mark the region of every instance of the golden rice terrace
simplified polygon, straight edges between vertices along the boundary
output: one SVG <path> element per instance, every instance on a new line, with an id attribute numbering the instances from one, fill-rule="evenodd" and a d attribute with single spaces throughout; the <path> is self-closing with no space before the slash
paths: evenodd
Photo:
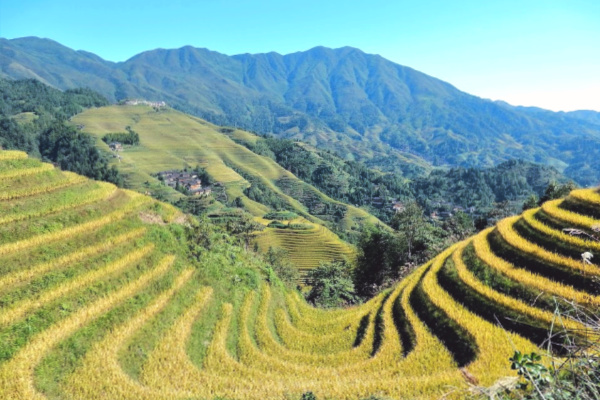
<path id="1" fill-rule="evenodd" d="M 555 320 L 556 299 L 566 299 L 590 306 L 600 306 L 598 257 L 583 261 L 582 252 L 600 253 L 600 243 L 562 232 L 565 227 L 589 232 L 600 223 L 600 194 L 593 190 L 575 190 L 566 200 L 550 202 L 538 209 L 501 221 L 498 225 L 448 249 L 393 288 L 366 303 L 350 309 L 327 311 L 311 308 L 298 295 L 264 279 L 258 265 L 238 265 L 242 250 L 212 250 L 192 263 L 176 210 L 142 195 L 60 171 L 18 152 L 0 151 L 0 399 L 297 399 L 310 390 L 320 399 L 358 399 L 374 395 L 405 399 L 465 396 L 466 376 L 482 385 L 491 385 L 502 377 L 514 375 L 507 360 L 515 350 L 534 351 L 544 343 Z M 580 323 L 566 319 L 560 324 L 574 331 L 581 329 Z M 228 274 L 214 265 L 230 265 Z"/>

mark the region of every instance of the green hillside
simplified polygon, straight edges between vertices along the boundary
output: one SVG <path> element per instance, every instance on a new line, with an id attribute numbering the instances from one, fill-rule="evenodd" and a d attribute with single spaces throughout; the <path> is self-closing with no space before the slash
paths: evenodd
<path id="1" fill-rule="evenodd" d="M 600 226 L 600 192 L 596 189 L 573 191 L 568 198 L 545 203 L 543 207 L 503 220 L 497 225 L 444 251 L 387 291 L 358 306 L 328 311 L 310 308 L 297 293 L 288 291 L 274 279 L 265 280 L 264 265 L 243 249 L 230 244 L 226 234 L 209 225 L 199 227 L 210 244 L 210 250 L 197 243 L 192 229 L 184 227 L 178 210 L 143 195 L 61 171 L 18 152 L 0 150 L 0 398 L 13 399 L 266 399 L 299 399 L 310 390 L 320 399 L 362 399 L 373 395 L 398 399 L 466 398 L 471 394 L 467 380 L 486 387 L 515 374 L 507 360 L 516 350 L 541 352 L 551 330 L 554 349 L 560 354 L 565 329 L 579 341 L 586 339 L 598 346 L 598 336 L 566 313 L 557 322 L 555 308 L 569 305 L 560 298 L 596 309 L 600 306 L 600 293 L 596 283 L 600 273 L 599 262 L 582 263 L 581 252 L 600 250 L 598 242 L 563 232 L 563 227 L 577 228 L 593 236 L 593 227 Z"/>
<path id="2" fill-rule="evenodd" d="M 110 132 L 124 132 L 127 125 L 140 135 L 140 145 L 125 148 L 120 154 L 121 160 L 114 159 L 115 164 L 125 177 L 128 185 L 141 192 L 147 191 L 150 186 L 160 184 L 155 174 L 161 171 L 199 165 L 217 182 L 225 188 L 227 205 L 240 204 L 258 220 L 266 225 L 270 222 L 261 218 L 271 210 L 268 204 L 263 204 L 250 198 L 245 191 L 253 181 L 265 188 L 290 210 L 294 211 L 312 225 L 311 229 L 299 231 L 267 228 L 260 233 L 259 244 L 265 247 L 269 244 L 277 245 L 288 250 L 292 261 L 302 268 L 316 267 L 320 262 L 351 255 L 353 249 L 331 233 L 330 229 L 348 235 L 355 235 L 365 223 L 378 224 L 378 220 L 363 210 L 331 199 L 312 186 L 303 182 L 269 158 L 260 156 L 238 144 L 221 132 L 220 128 L 202 120 L 168 108 L 158 111 L 146 106 L 111 106 L 88 110 L 74 117 L 71 123 L 81 126 L 83 131 L 96 136 L 98 145 L 108 151 L 108 146 L 99 139 Z M 306 257 L 304 249 L 321 247 L 325 236 L 328 244 L 327 251 L 314 253 L 310 260 Z M 170 197 L 175 198 L 182 195 L 170 189 Z M 250 134 L 239 131 L 233 134 L 250 136 Z M 294 233 L 296 238 L 301 237 L 300 244 L 297 239 L 290 240 Z"/>
<path id="3" fill-rule="evenodd" d="M 457 207 L 471 210 L 471 214 L 481 214 L 493 208 L 495 203 L 510 202 L 513 211 L 521 211 L 523 203 L 528 197 L 534 195 L 540 198 L 551 182 L 564 183 L 570 180 L 554 168 L 521 160 L 510 160 L 490 168 L 470 168 L 458 167 L 449 169 L 437 168 L 426 175 L 409 180 L 398 174 L 381 172 L 361 162 L 345 160 L 333 152 L 320 149 L 302 142 L 270 137 L 259 137 L 235 130 L 230 136 L 236 141 L 243 144 L 255 153 L 269 157 L 302 180 L 313 185 L 329 196 L 345 203 L 362 207 L 385 222 L 390 223 L 395 213 L 391 205 L 396 200 L 404 202 L 411 198 L 416 199 L 428 214 L 434 211 L 452 211 Z"/>
<path id="4" fill-rule="evenodd" d="M 286 55 L 274 53 L 229 56 L 205 49 L 186 46 L 179 49 L 158 49 L 141 53 L 122 63 L 112 63 L 86 52 L 75 51 L 50 40 L 30 37 L 10 40 L 0 39 L 0 76 L 16 79 L 33 78 L 62 89 L 89 87 L 113 101 L 138 97 L 157 101 L 162 100 L 179 109 L 217 124 L 234 126 L 302 141 L 320 147 L 334 150 L 345 159 L 366 161 L 380 169 L 393 171 L 412 177 L 436 165 L 489 167 L 514 158 L 554 166 L 582 185 L 597 185 L 600 179 L 598 160 L 600 145 L 600 126 L 594 113 L 556 113 L 544 110 L 513 107 L 505 103 L 487 100 L 462 92 L 450 84 L 407 67 L 351 47 L 333 49 L 321 47 Z"/>

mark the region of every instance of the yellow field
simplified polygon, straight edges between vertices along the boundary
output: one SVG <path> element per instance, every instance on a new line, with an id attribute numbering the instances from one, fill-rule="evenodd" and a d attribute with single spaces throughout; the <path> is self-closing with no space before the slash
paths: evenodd
<path id="1" fill-rule="evenodd" d="M 299 230 L 268 228 L 255 234 L 255 239 L 258 244 L 260 249 L 266 251 L 270 246 L 283 248 L 288 252 L 290 259 L 294 264 L 302 272 L 315 267 L 321 261 L 326 262 L 343 259 L 353 260 L 354 254 L 354 249 L 344 242 L 339 240 L 337 236 L 323 226 L 312 224 L 301 218 L 299 218 L 291 222 L 309 224 L 314 227 L 306 230 Z"/>
<path id="2" fill-rule="evenodd" d="M 540 351 L 537 343 L 515 331 L 508 331 L 470 302 L 471 295 L 495 309 L 496 318 L 518 314 L 542 324 L 586 334 L 575 320 L 557 320 L 551 312 L 517 295 L 500 292 L 477 277 L 471 256 L 485 268 L 536 293 L 555 295 L 585 304 L 600 305 L 598 293 L 560 283 L 552 274 L 556 267 L 580 280 L 593 279 L 589 273 L 598 266 L 581 267 L 582 261 L 540 246 L 551 237 L 577 249 L 591 244 L 580 237 L 569 239 L 559 230 L 536 220 L 536 209 L 510 219 L 444 251 L 389 290 L 356 307 L 329 311 L 311 308 L 296 292 L 288 292 L 282 285 L 267 282 L 260 264 L 238 247 L 204 252 L 198 261 L 192 260 L 182 235 L 183 227 L 175 224 L 177 210 L 133 192 L 85 180 L 17 155 L 0 152 L 0 176 L 9 170 L 19 190 L 0 185 L 0 271 L 0 398 L 5 399 L 274 399 L 297 399 L 310 390 L 320 399 L 359 399 L 374 395 L 398 399 L 465 398 L 469 392 L 465 373 L 486 387 L 511 374 L 509 359 L 515 349 L 525 352 Z M 327 231 L 316 229 L 292 233 L 312 237 L 314 249 L 327 256 Z M 561 209 L 558 201 L 545 210 L 561 221 L 585 221 L 585 215 Z M 511 262 L 516 254 L 552 267 L 539 273 L 529 269 L 533 266 Z M 41 188 L 32 168 L 44 169 L 49 191 Z M 521 238 L 515 223 L 525 222 L 536 235 Z M 150 224 L 139 218 L 141 213 L 155 213 L 163 223 Z M 449 278 L 461 283 L 461 292 L 449 289 Z M 588 198 L 593 205 L 594 194 L 577 193 L 577 199 Z M 36 204 L 48 204 L 43 212 L 33 212 Z M 249 266 L 237 266 L 241 258 L 249 261 Z M 72 194 L 74 185 L 88 188 Z M 220 273 L 223 268 L 234 268 L 235 273 Z M 459 353 L 468 347 L 473 354 Z"/>

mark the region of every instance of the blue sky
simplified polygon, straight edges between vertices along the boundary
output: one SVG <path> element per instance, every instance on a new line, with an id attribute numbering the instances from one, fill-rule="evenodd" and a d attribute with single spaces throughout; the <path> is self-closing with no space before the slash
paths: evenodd
<path id="1" fill-rule="evenodd" d="M 600 111 L 600 0 L 524 0 L 422 1 L 387 0 L 355 1 L 349 0 L 255 1 L 209 0 L 118 1 L 114 0 L 0 0 L 0 37 L 9 38 L 32 36 L 51 38 L 71 48 L 87 50 L 111 61 L 123 61 L 140 52 L 157 48 L 174 48 L 191 45 L 230 54 L 276 51 L 283 54 L 305 50 L 320 45 L 331 47 L 353 46 L 444 80 L 469 93 L 496 100 L 500 99 L 516 105 L 533 105 L 554 110 L 592 109 Z"/>

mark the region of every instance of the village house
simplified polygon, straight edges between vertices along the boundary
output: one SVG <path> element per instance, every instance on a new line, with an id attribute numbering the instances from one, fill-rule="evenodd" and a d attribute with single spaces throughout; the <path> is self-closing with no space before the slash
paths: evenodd
<path id="1" fill-rule="evenodd" d="M 123 145 L 119 142 L 111 142 L 110 144 L 109 142 L 109 147 L 111 150 L 116 152 L 124 150 L 123 149 Z"/>
<path id="2" fill-rule="evenodd" d="M 210 195 L 212 191 L 210 187 L 204 187 L 206 188 L 202 188 L 195 190 L 191 191 L 191 194 L 194 196 L 206 196 Z"/>
<path id="3" fill-rule="evenodd" d="M 403 203 L 399 202 L 393 202 L 392 204 L 392 208 L 396 213 L 401 212 L 403 212 L 405 209 L 405 207 Z"/>
<path id="4" fill-rule="evenodd" d="M 195 182 L 201 183 L 200 179 L 198 178 L 196 174 L 174 170 L 170 170 L 166 171 L 162 171 L 158 173 L 158 177 L 163 180 L 163 182 L 169 186 L 174 187 L 178 184 L 183 185 L 186 183 Z"/>
<path id="5" fill-rule="evenodd" d="M 163 101 L 153 102 L 145 100 L 135 99 L 131 99 L 133 100 L 127 100 L 122 104 L 129 105 L 134 105 L 132 106 L 139 105 L 145 105 L 157 108 L 166 107 L 166 103 Z"/>
<path id="6" fill-rule="evenodd" d="M 157 174 L 160 180 L 162 180 L 164 184 L 173 188 L 181 187 L 194 196 L 207 195 L 211 193 L 210 187 L 202 187 L 202 181 L 195 173 L 191 173 L 175 170 L 170 170 L 166 171 L 162 171 Z"/>
<path id="7" fill-rule="evenodd" d="M 180 185 L 182 185 L 186 190 L 191 191 L 196 191 L 202 189 L 201 183 L 201 179 L 186 179 L 188 180 L 184 180 L 180 181 Z"/>
<path id="8" fill-rule="evenodd" d="M 450 212 L 444 211 L 440 211 L 438 214 L 438 215 L 441 219 L 445 219 L 450 218 L 454 215 Z"/>
<path id="9" fill-rule="evenodd" d="M 384 204 L 385 200 L 381 197 L 372 197 L 371 202 L 372 205 L 375 206 L 381 206 Z"/>

